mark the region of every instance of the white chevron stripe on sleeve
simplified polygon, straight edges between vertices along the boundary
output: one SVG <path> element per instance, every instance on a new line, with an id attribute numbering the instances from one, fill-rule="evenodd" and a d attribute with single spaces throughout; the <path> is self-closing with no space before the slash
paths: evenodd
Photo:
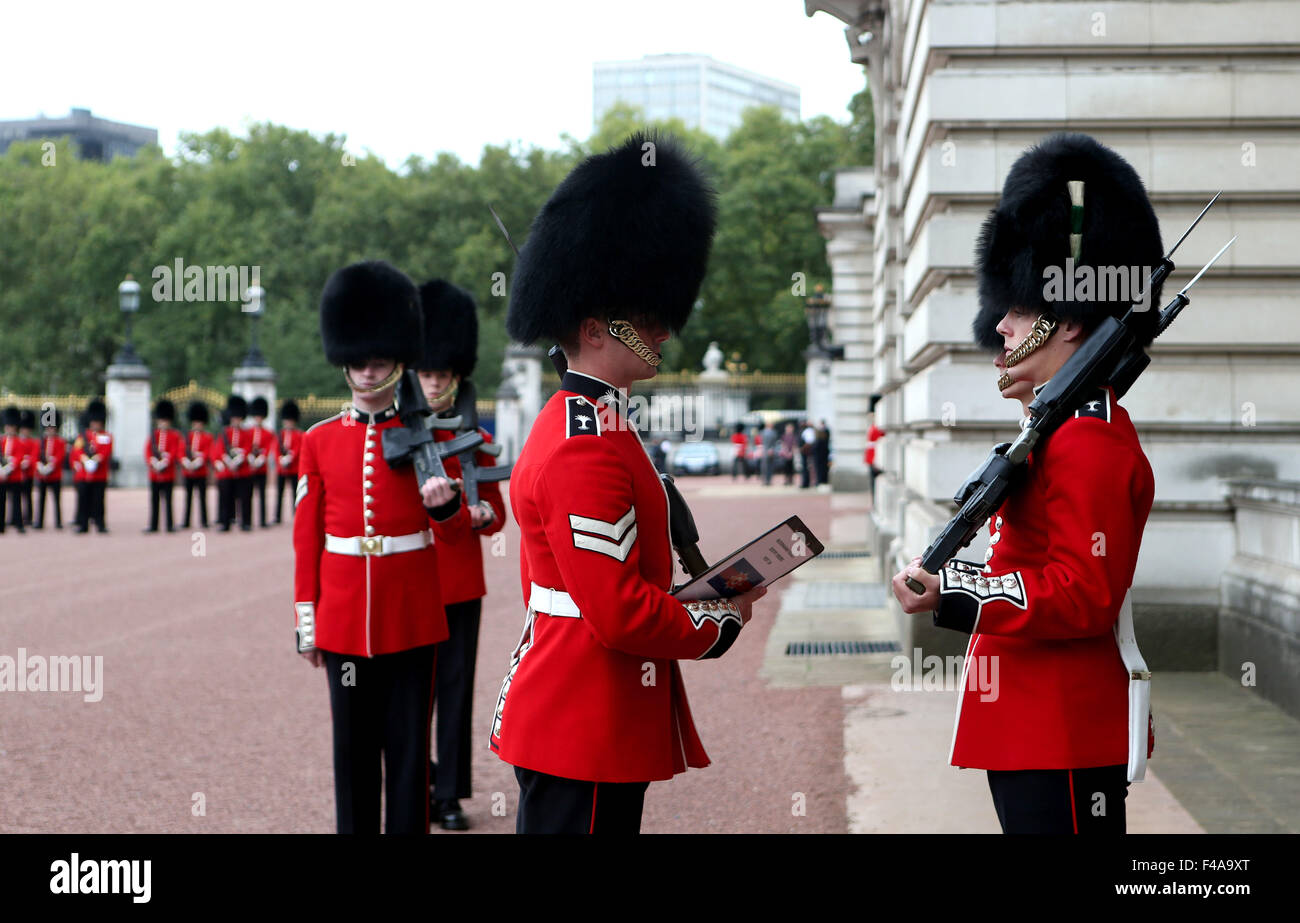
<path id="1" fill-rule="evenodd" d="M 620 543 L 616 543 L 610 540 L 576 532 L 573 535 L 574 547 L 598 552 L 612 557 L 621 562 L 625 561 L 637 536 L 637 527 L 634 523 Z"/>
<path id="2" fill-rule="evenodd" d="M 294 509 L 298 506 L 307 493 L 308 489 L 308 480 L 306 474 L 300 476 L 297 482 L 295 494 Z"/>
<path id="3" fill-rule="evenodd" d="M 624 533 L 636 520 L 635 506 L 630 508 L 618 521 L 613 522 L 570 514 L 569 518 L 571 526 L 575 533 L 580 531 L 605 536 L 617 542 L 621 540 Z"/>

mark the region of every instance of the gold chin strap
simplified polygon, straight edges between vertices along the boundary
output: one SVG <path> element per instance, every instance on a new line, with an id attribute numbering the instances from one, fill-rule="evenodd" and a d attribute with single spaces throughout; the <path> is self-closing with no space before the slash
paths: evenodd
<path id="1" fill-rule="evenodd" d="M 662 357 L 654 352 L 640 337 L 631 323 L 623 320 L 613 320 L 609 322 L 608 331 L 610 335 L 619 340 L 636 354 L 640 358 L 653 368 L 657 368 L 662 362 Z"/>
<path id="2" fill-rule="evenodd" d="M 458 392 L 460 381 L 459 377 L 453 377 L 452 383 L 441 393 L 437 395 L 434 399 L 429 401 L 430 406 L 440 403 L 445 400 L 449 400 L 449 407 L 454 405 Z"/>
<path id="3" fill-rule="evenodd" d="M 377 385 L 369 388 L 362 388 L 356 385 L 351 378 L 350 371 L 345 367 L 344 371 L 346 380 L 349 387 L 354 391 L 358 393 L 373 393 L 384 390 L 393 384 L 400 378 L 404 371 L 404 367 L 402 363 L 396 363 L 393 372 Z"/>
<path id="4" fill-rule="evenodd" d="M 1005 362 L 1005 367 L 1009 369 L 1020 362 L 1046 342 L 1056 329 L 1057 321 L 1045 312 L 1036 319 L 1030 331 L 1015 349 L 1011 351 Z M 998 389 L 1003 390 L 1014 382 L 1010 375 L 1004 372 L 997 382 Z"/>

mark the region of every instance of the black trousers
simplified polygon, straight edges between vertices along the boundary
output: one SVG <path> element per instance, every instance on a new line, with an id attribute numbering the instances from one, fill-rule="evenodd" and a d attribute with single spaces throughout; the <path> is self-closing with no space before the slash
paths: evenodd
<path id="1" fill-rule="evenodd" d="M 234 479 L 235 489 L 235 497 L 239 520 L 241 529 L 248 530 L 253 526 L 252 511 L 253 480 L 250 475 Z"/>
<path id="2" fill-rule="evenodd" d="M 29 479 L 22 482 L 22 519 L 25 525 L 31 525 L 33 521 L 33 508 L 32 499 L 34 484 L 34 479 Z"/>
<path id="3" fill-rule="evenodd" d="M 83 481 L 76 484 L 77 494 L 77 503 L 76 524 L 78 529 L 85 530 L 93 523 L 101 532 L 106 531 L 105 516 L 105 500 L 106 482 L 91 482 Z"/>
<path id="4" fill-rule="evenodd" d="M 338 833 L 379 833 L 380 787 L 382 774 L 386 812 L 384 830 L 390 834 L 426 834 L 429 828 L 429 768 L 430 726 L 436 648 L 435 644 L 371 658 L 325 652 L 333 730 L 333 753 Z"/>
<path id="5" fill-rule="evenodd" d="M 435 684 L 436 720 L 436 761 L 431 766 L 431 776 L 434 780 L 433 797 L 437 802 L 471 797 L 471 735 L 473 694 L 478 640 L 481 617 L 481 597 L 445 606 L 450 635 L 447 640 L 437 645 L 437 668 Z"/>
<path id="6" fill-rule="evenodd" d="M 209 526 L 206 485 L 206 476 L 200 477 L 185 476 L 185 511 L 181 528 L 188 529 L 190 526 L 194 498 L 197 493 L 201 527 L 205 528 Z"/>
<path id="7" fill-rule="evenodd" d="M 267 500 L 266 496 L 267 476 L 266 471 L 249 476 L 250 494 L 250 521 L 252 517 L 252 495 L 255 491 L 258 501 L 259 523 L 261 527 L 267 527 Z"/>
<path id="8" fill-rule="evenodd" d="M 159 506 L 163 507 L 165 514 L 166 531 L 173 531 L 173 511 L 172 500 L 173 482 L 156 482 L 150 481 L 150 510 L 149 531 L 157 531 L 159 524 Z"/>
<path id="9" fill-rule="evenodd" d="M 995 806 L 1004 834 L 1122 834 L 1126 832 L 1125 802 L 1128 786 L 1126 764 L 1079 769 L 1001 771 L 988 770 L 988 779 Z"/>
<path id="10" fill-rule="evenodd" d="M 639 834 L 645 793 L 650 782 L 616 783 L 573 780 L 515 767 L 515 774 L 520 786 L 520 796 L 516 827 L 516 834 Z"/>
<path id="11" fill-rule="evenodd" d="M 47 492 L 53 497 L 53 521 L 55 528 L 62 528 L 61 503 L 61 481 L 49 482 L 41 481 L 39 490 L 36 515 L 34 523 L 36 528 L 44 528 L 46 498 Z"/>
<path id="12" fill-rule="evenodd" d="M 18 482 L 0 484 L 0 532 L 4 531 L 6 523 L 16 528 L 20 531 L 25 531 L 21 513 L 21 500 L 22 484 Z"/>
<path id="13" fill-rule="evenodd" d="M 287 475 L 283 473 L 277 473 L 276 501 L 275 506 L 275 523 L 280 524 L 282 520 L 283 496 L 287 485 L 290 496 L 290 515 L 293 516 L 297 479 L 296 475 Z"/>

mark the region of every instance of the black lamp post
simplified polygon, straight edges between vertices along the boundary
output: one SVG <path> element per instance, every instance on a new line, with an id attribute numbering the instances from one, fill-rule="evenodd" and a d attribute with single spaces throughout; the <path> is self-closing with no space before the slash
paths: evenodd
<path id="1" fill-rule="evenodd" d="M 831 300 L 824 292 L 824 287 L 819 283 L 814 290 L 814 294 L 805 300 L 805 313 L 809 331 L 810 351 L 831 359 L 844 359 L 844 347 L 829 344 L 830 332 L 828 324 Z"/>
<path id="2" fill-rule="evenodd" d="M 265 290 L 259 285 L 255 284 L 245 291 L 246 302 L 242 310 L 252 316 L 251 339 L 250 347 L 243 361 L 243 367 L 264 367 L 268 364 L 260 351 L 258 345 L 258 324 L 265 311 Z"/>
<path id="3" fill-rule="evenodd" d="M 140 286 L 133 278 L 131 274 L 127 274 L 124 280 L 118 287 L 119 301 L 119 308 L 125 314 L 126 320 L 125 343 L 114 359 L 114 364 L 129 365 L 135 365 L 144 364 L 141 358 L 135 351 L 132 340 L 132 321 L 134 313 L 138 311 L 140 299 Z"/>

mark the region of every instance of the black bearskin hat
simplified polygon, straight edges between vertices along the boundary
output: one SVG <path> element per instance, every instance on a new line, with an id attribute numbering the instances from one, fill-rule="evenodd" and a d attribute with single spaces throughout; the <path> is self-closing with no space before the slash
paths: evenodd
<path id="1" fill-rule="evenodd" d="M 164 399 L 160 399 L 156 404 L 154 410 L 154 419 L 171 421 L 175 421 L 175 409 L 174 405 L 170 400 Z"/>
<path id="2" fill-rule="evenodd" d="M 33 430 L 36 428 L 36 415 L 31 409 L 23 409 L 20 414 L 20 419 L 18 427 Z"/>
<path id="3" fill-rule="evenodd" d="M 337 366 L 363 363 L 370 358 L 392 359 L 408 365 L 419 361 L 422 342 L 418 294 L 412 281 L 398 269 L 383 261 L 370 261 L 351 264 L 334 272 L 326 283 L 320 301 L 320 324 L 325 356 L 328 362 Z"/>
<path id="4" fill-rule="evenodd" d="M 207 425 L 210 420 L 209 410 L 206 404 L 200 401 L 194 401 L 189 406 L 187 412 L 188 419 L 191 423 L 197 422 Z"/>
<path id="5" fill-rule="evenodd" d="M 107 413 L 107 409 L 103 401 L 96 399 L 89 402 L 86 409 L 86 416 L 88 423 L 98 422 L 102 424 L 106 423 Z"/>
<path id="6" fill-rule="evenodd" d="M 294 400 L 286 400 L 282 405 L 279 418 L 283 421 L 294 421 L 296 422 L 300 420 L 300 409 Z"/>
<path id="7" fill-rule="evenodd" d="M 226 405 L 225 412 L 226 418 L 246 418 L 248 415 L 248 406 L 246 400 L 241 396 L 232 394 L 228 398 Z"/>
<path id="8" fill-rule="evenodd" d="M 262 396 L 256 396 L 249 402 L 248 407 L 249 415 L 253 417 L 264 417 L 268 416 L 269 410 L 268 400 Z"/>
<path id="9" fill-rule="evenodd" d="M 17 407 L 12 405 L 4 409 L 2 417 L 0 417 L 0 425 L 6 426 L 19 427 L 21 420 L 21 413 Z"/>
<path id="10" fill-rule="evenodd" d="M 472 374 L 477 359 L 478 327 L 475 302 L 468 292 L 442 279 L 434 279 L 421 286 L 419 292 L 423 314 L 424 335 L 423 356 L 418 366 L 420 370 L 450 370 L 464 380 Z"/>
<path id="11" fill-rule="evenodd" d="M 542 338 L 565 339 L 584 318 L 658 320 L 676 334 L 686 324 L 704 276 L 716 221 L 716 193 L 697 164 L 671 137 L 636 133 L 616 149 L 586 158 L 561 182 L 534 221 L 515 268 L 506 324 L 512 339 L 527 344 Z"/>
<path id="12" fill-rule="evenodd" d="M 1122 317 L 1145 287 L 1149 275 L 1164 257 L 1158 222 L 1140 177 L 1127 161 L 1086 134 L 1060 133 L 1050 136 L 1021 155 L 1008 173 L 999 203 L 985 219 L 976 247 L 979 310 L 972 327 L 976 343 L 987 349 L 1001 351 L 1005 341 L 994 329 L 1011 307 L 1018 305 L 1034 312 L 1047 311 L 1059 319 L 1080 321 L 1089 329 L 1106 316 Z M 1071 256 L 1072 202 L 1068 182 L 1083 181 L 1081 248 L 1075 267 L 1091 266 L 1095 274 L 1091 295 L 1100 296 L 1101 269 L 1121 270 L 1130 300 L 1074 300 L 1073 278 L 1065 271 L 1067 258 Z M 1144 346 L 1152 341 L 1161 306 L 1159 287 L 1151 294 L 1149 311 L 1136 315 L 1138 340 Z M 1063 299 L 1046 299 L 1047 267 L 1058 267 L 1065 282 Z M 1131 267 L 1140 267 L 1136 292 L 1131 290 Z"/>

